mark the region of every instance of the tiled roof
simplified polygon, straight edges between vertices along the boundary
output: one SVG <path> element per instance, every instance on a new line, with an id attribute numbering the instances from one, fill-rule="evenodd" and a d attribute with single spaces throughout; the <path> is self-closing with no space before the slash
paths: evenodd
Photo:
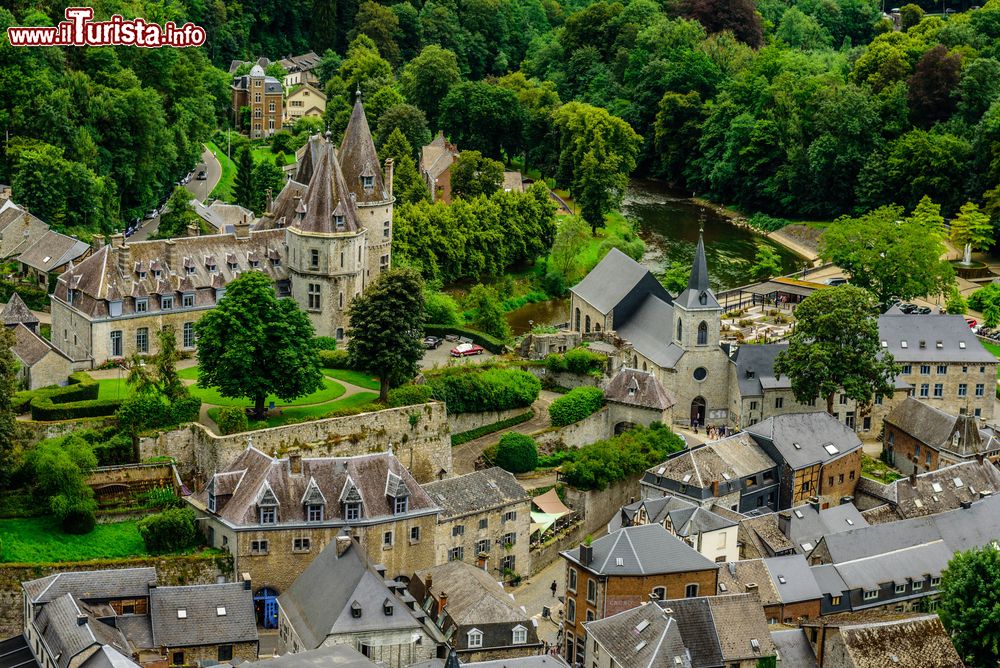
<path id="1" fill-rule="evenodd" d="M 902 478 L 890 484 L 896 498 L 895 509 L 898 515 L 905 518 L 910 518 L 936 514 L 960 508 L 962 503 L 975 501 L 985 495 L 1000 494 L 1000 471 L 988 461 L 980 464 L 976 459 L 920 474 L 914 478 Z"/>
<path id="2" fill-rule="evenodd" d="M 251 642 L 256 642 L 258 638 L 252 593 L 242 582 L 204 585 L 160 587 L 150 590 L 150 613 L 154 646 L 175 647 Z"/>
<path id="3" fill-rule="evenodd" d="M 302 474 L 291 474 L 289 459 L 273 458 L 252 447 L 248 447 L 227 470 L 213 476 L 203 491 L 195 495 L 194 499 L 207 506 L 209 491 L 217 494 L 218 516 L 235 526 L 258 526 L 258 502 L 268 489 L 277 502 L 277 526 L 290 523 L 305 523 L 306 510 L 303 500 L 313 481 L 327 501 L 324 511 L 324 523 L 344 524 L 342 505 L 338 502 L 349 488 L 355 490 L 362 503 L 362 518 L 352 524 L 380 521 L 395 515 L 393 500 L 386 496 L 386 484 L 390 473 L 402 480 L 408 499 L 408 515 L 433 513 L 437 511 L 435 504 L 392 453 L 385 453 L 347 457 L 301 458 Z M 228 500 L 224 498 L 227 491 L 232 495 Z"/>
<path id="4" fill-rule="evenodd" d="M 804 504 L 782 512 L 779 515 L 787 519 L 789 539 L 795 546 L 796 551 L 803 554 L 809 552 L 823 536 L 866 526 L 868 523 L 857 508 L 852 503 L 845 503 L 825 509 L 809 504 Z"/>
<path id="5" fill-rule="evenodd" d="M 603 314 L 611 312 L 628 293 L 649 273 L 647 269 L 617 248 L 612 248 L 605 256 L 571 291 Z"/>
<path id="6" fill-rule="evenodd" d="M 481 624 L 510 623 L 522 623 L 530 627 L 529 617 L 495 579 L 482 569 L 462 561 L 455 560 L 416 572 L 417 577 L 426 582 L 428 574 L 432 576 L 434 584 L 433 593 L 437 595 L 443 592 L 447 595 L 446 613 L 460 626 L 477 626 Z"/>
<path id="7" fill-rule="evenodd" d="M 664 410 L 674 405 L 676 400 L 671 393 L 664 388 L 654 374 L 633 369 L 623 368 L 607 383 L 604 390 L 606 399 L 611 402 L 658 410 Z"/>
<path id="8" fill-rule="evenodd" d="M 46 272 L 53 270 L 78 259 L 89 251 L 90 247 L 86 242 L 49 230 L 43 235 L 31 246 L 22 252 L 18 259 L 22 263 L 39 271 Z"/>
<path id="9" fill-rule="evenodd" d="M 17 292 L 13 292 L 8 302 L 4 307 L 1 314 L 4 324 L 9 326 L 19 323 L 29 325 L 36 324 L 40 321 L 35 315 L 27 306 Z"/>
<path id="10" fill-rule="evenodd" d="M 693 664 L 685 646 L 677 620 L 655 605 L 648 604 L 636 607 L 613 616 L 585 624 L 588 637 L 595 639 L 614 661 L 616 666 L 641 666 L 645 668 L 692 668 Z"/>
<path id="11" fill-rule="evenodd" d="M 72 595 L 68 593 L 47 602 L 37 614 L 32 622 L 45 641 L 52 653 L 57 659 L 57 665 L 61 668 L 67 668 L 75 657 L 85 650 L 96 645 L 110 645 L 127 655 L 131 654 L 126 640 L 120 631 L 89 616 L 80 607 Z"/>
<path id="12" fill-rule="evenodd" d="M 804 631 L 800 628 L 785 630 L 771 631 L 770 635 L 778 656 L 778 661 L 777 665 L 781 668 L 818 668 L 818 664 L 814 653 Z"/>
<path id="13" fill-rule="evenodd" d="M 794 551 L 795 546 L 779 528 L 777 515 L 773 513 L 768 513 L 763 515 L 745 519 L 740 522 L 739 536 L 741 541 L 754 547 L 758 554 L 755 556 L 765 557 Z"/>
<path id="14" fill-rule="evenodd" d="M 13 329 L 15 337 L 15 344 L 13 351 L 20 361 L 29 368 L 46 356 L 49 352 L 61 353 L 48 342 L 22 324 L 18 324 Z"/>
<path id="15" fill-rule="evenodd" d="M 727 596 L 712 596 L 707 599 L 722 652 L 724 661 L 728 662 L 774 656 L 774 649 L 762 609 L 755 595 L 747 594 L 738 594 Z M 672 605 L 672 602 L 664 602 L 664 605 Z"/>
<path id="16" fill-rule="evenodd" d="M 488 469 L 429 483 L 423 486 L 424 491 L 429 495 L 432 501 L 442 509 L 441 518 L 445 519 L 475 513 L 484 512 L 491 509 L 529 501 L 531 497 L 510 473 L 498 467 Z"/>
<path id="17" fill-rule="evenodd" d="M 420 169 L 427 174 L 433 182 L 452 165 L 459 154 L 458 148 L 448 142 L 440 131 L 431 142 L 421 148 Z"/>
<path id="18" fill-rule="evenodd" d="M 840 627 L 840 635 L 853 666 L 857 668 L 893 668 L 897 666 L 921 666 L 927 668 L 960 668 L 964 666 L 940 620 L 936 614 L 901 621 L 876 623 Z"/>
<path id="19" fill-rule="evenodd" d="M 763 559 L 757 558 L 725 563 L 719 570 L 719 595 L 755 592 L 763 606 L 779 604 L 782 600 L 775 588 L 768 569 Z"/>
<path id="20" fill-rule="evenodd" d="M 380 202 L 390 200 L 389 194 L 383 181 L 381 168 L 361 100 L 359 96 L 354 105 L 340 149 L 340 160 L 347 179 L 346 185 L 359 203 Z M 363 187 L 362 176 L 372 177 L 372 187 L 367 189 Z"/>
<path id="21" fill-rule="evenodd" d="M 861 443 L 856 433 L 831 415 L 825 412 L 808 412 L 787 414 L 774 416 L 753 425 L 746 427 L 746 431 L 758 441 L 770 442 L 792 468 L 797 469 L 817 463 L 825 463 L 839 458 L 848 453 L 861 448 Z"/>

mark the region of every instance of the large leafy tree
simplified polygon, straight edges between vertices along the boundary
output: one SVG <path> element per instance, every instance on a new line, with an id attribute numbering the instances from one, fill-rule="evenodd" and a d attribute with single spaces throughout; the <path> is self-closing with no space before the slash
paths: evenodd
<path id="1" fill-rule="evenodd" d="M 958 214 L 951 224 L 951 238 L 957 244 L 963 247 L 963 261 L 968 264 L 971 259 L 971 251 L 976 250 L 986 250 L 994 241 L 994 231 L 993 226 L 988 216 L 980 211 L 976 204 L 968 202 L 961 207 Z"/>
<path id="2" fill-rule="evenodd" d="M 946 46 L 939 44 L 926 52 L 917 63 L 914 73 L 908 78 L 908 100 L 913 120 L 924 127 L 928 127 L 951 116 L 955 108 L 955 97 L 953 92 L 959 84 L 962 63 L 959 54 L 949 53 Z"/>
<path id="3" fill-rule="evenodd" d="M 431 135 L 428 129 L 427 119 L 420 109 L 410 104 L 398 104 L 386 110 L 379 118 L 376 131 L 376 137 L 380 147 L 385 143 L 395 130 L 399 130 L 413 149 L 417 151 L 431 141 Z"/>
<path id="4" fill-rule="evenodd" d="M 21 430 L 16 420 L 12 405 L 14 393 L 18 390 L 18 374 L 19 364 L 13 353 L 15 342 L 14 333 L 8 328 L 4 326 L 0 332 L 0 485 L 6 484 L 16 468 L 21 441 Z"/>
<path id="5" fill-rule="evenodd" d="M 395 128 L 378 152 L 383 159 L 392 158 L 394 163 L 393 172 L 393 188 L 395 196 L 400 203 L 414 203 L 429 200 L 429 194 L 426 184 L 418 172 L 413 155 L 413 150 L 406 138 L 399 129 Z"/>
<path id="6" fill-rule="evenodd" d="M 403 93 L 407 100 L 422 110 L 426 116 L 431 128 L 438 129 L 438 108 L 440 103 L 447 95 L 452 86 L 458 83 L 461 79 L 455 53 L 434 43 L 422 48 L 420 53 L 404 67 L 400 75 L 400 85 Z"/>
<path id="7" fill-rule="evenodd" d="M 451 167 L 451 180 L 453 196 L 469 199 L 481 195 L 489 195 L 499 190 L 503 182 L 504 167 L 502 163 L 483 156 L 479 151 L 462 151 Z"/>
<path id="8" fill-rule="evenodd" d="M 524 116 L 517 95 L 510 89 L 486 82 L 462 82 L 452 87 L 440 105 L 440 125 L 456 145 L 463 149 L 475 150 L 494 158 L 501 157 L 501 150 L 510 155 L 518 154 L 521 150 Z"/>
<path id="9" fill-rule="evenodd" d="M 377 375 L 380 381 L 380 402 L 387 403 L 389 390 L 417 374 L 418 364 L 424 353 L 421 328 L 425 317 L 423 281 L 418 272 L 411 268 L 399 268 L 382 273 L 362 295 L 354 299 L 349 310 L 350 323 L 348 349 L 352 366 Z"/>
<path id="10" fill-rule="evenodd" d="M 942 573 L 939 590 L 941 594 L 938 612 L 955 645 L 956 649 L 967 666 L 995 666 L 1000 658 L 1000 552 L 995 544 L 956 553 Z"/>
<path id="11" fill-rule="evenodd" d="M 860 405 L 870 405 L 874 398 L 891 396 L 894 378 L 899 370 L 891 355 L 881 350 L 876 317 L 880 314 L 878 302 L 870 292 L 850 284 L 816 291 L 798 305 L 795 312 L 797 321 L 787 349 L 778 354 L 775 365 L 776 373 L 790 377 L 793 394 L 802 403 L 825 397 L 828 413 L 833 414 L 833 398 L 839 390 Z"/>
<path id="12" fill-rule="evenodd" d="M 852 283 L 871 292 L 883 306 L 893 298 L 908 299 L 919 296 L 941 294 L 951 285 L 954 273 L 949 263 L 941 259 L 944 251 L 939 230 L 926 204 L 918 217 L 905 217 L 902 207 L 883 207 L 856 218 L 842 217 L 827 229 L 820 241 L 820 255 L 826 261 L 832 262 L 846 271 L 850 275 Z"/>
<path id="13" fill-rule="evenodd" d="M 168 201 L 166 211 L 161 215 L 155 236 L 155 238 L 166 238 L 186 236 L 188 226 L 193 226 L 197 229 L 200 225 L 200 218 L 195 212 L 191 202 L 194 196 L 183 186 L 177 186 Z"/>
<path id="14" fill-rule="evenodd" d="M 227 285 L 226 293 L 216 306 L 199 320 L 196 325 L 199 366 L 199 385 L 203 387 L 217 387 L 222 396 L 235 398 L 246 397 L 253 401 L 255 416 L 265 416 L 265 398 L 271 394 L 288 401 L 315 391 L 321 387 L 322 377 L 313 340 L 314 331 L 308 317 L 291 298 L 277 299 L 270 277 L 260 272 L 246 272 Z"/>
<path id="15" fill-rule="evenodd" d="M 492 288 L 478 283 L 470 291 L 466 305 L 476 312 L 475 327 L 500 340 L 506 340 L 510 338 L 511 334 L 510 326 L 507 322 L 496 291 Z"/>
<path id="16" fill-rule="evenodd" d="M 751 0 L 685 0 L 681 4 L 681 10 L 684 16 L 698 20 L 711 34 L 729 30 L 741 41 L 752 47 L 760 47 L 763 43 L 763 33 L 761 17 Z"/>

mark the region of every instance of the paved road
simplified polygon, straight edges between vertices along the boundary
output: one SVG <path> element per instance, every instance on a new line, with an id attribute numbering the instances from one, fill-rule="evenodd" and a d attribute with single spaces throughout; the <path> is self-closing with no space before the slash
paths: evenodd
<path id="1" fill-rule="evenodd" d="M 207 178 L 203 181 L 194 178 L 184 187 L 191 193 L 193 197 L 203 202 L 217 185 L 221 177 L 221 164 L 207 148 L 203 152 L 202 159 L 194 169 L 195 175 L 202 170 L 206 171 Z M 129 238 L 129 241 L 145 241 L 157 231 L 159 222 L 159 217 L 149 220 L 145 220 L 141 228 Z"/>
<path id="2" fill-rule="evenodd" d="M 565 561 L 558 557 L 555 561 L 511 591 L 517 605 L 523 606 L 530 617 L 537 620 L 538 624 L 537 628 L 539 639 L 552 645 L 556 642 L 562 614 L 565 582 Z M 546 619 L 542 617 L 542 606 L 550 607 L 550 618 Z M 554 580 L 557 585 L 556 596 L 552 595 L 551 584 Z"/>
<path id="3" fill-rule="evenodd" d="M 548 407 L 550 403 L 561 395 L 556 393 L 543 390 L 532 406 L 535 416 L 530 420 L 507 429 L 484 436 L 453 448 L 453 466 L 456 474 L 461 475 L 475 471 L 475 463 L 486 448 L 498 442 L 503 434 L 510 432 L 515 432 L 527 434 L 541 430 L 550 425 Z"/>

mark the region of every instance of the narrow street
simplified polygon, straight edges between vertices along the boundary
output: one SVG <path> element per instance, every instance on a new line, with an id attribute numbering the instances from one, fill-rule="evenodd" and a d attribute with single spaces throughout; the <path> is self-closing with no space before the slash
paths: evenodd
<path id="1" fill-rule="evenodd" d="M 565 592 L 565 562 L 561 557 L 532 577 L 524 580 L 519 586 L 510 590 L 517 604 L 524 607 L 528 615 L 539 623 L 537 628 L 539 639 L 551 645 L 556 643 L 563 607 L 562 598 Z M 542 618 L 543 607 L 550 608 L 550 618 Z M 552 594 L 551 585 L 554 580 L 557 584 L 556 595 Z"/>

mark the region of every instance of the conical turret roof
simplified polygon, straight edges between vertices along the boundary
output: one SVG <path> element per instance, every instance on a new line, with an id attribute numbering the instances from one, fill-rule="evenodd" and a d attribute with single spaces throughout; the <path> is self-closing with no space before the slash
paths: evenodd
<path id="1" fill-rule="evenodd" d="M 710 284 L 703 238 L 703 232 L 699 230 L 699 237 L 694 260 L 687 288 L 673 302 L 688 310 L 703 309 L 717 309 L 721 307 L 715 297 Z"/>
<path id="2" fill-rule="evenodd" d="M 379 160 L 359 94 L 354 105 L 353 111 L 346 129 L 339 156 L 347 186 L 355 195 L 358 203 L 377 202 L 389 199 L 382 176 Z M 373 177 L 371 188 L 365 189 L 361 176 Z"/>

